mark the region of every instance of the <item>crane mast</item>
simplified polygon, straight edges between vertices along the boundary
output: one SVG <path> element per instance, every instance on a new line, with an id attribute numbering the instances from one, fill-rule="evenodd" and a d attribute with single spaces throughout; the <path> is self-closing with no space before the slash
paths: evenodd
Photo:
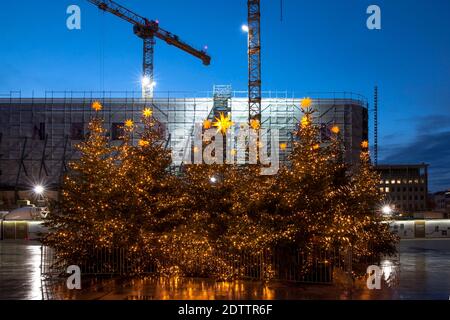
<path id="1" fill-rule="evenodd" d="M 143 69 L 142 88 L 143 98 L 153 98 L 154 88 L 154 55 L 155 37 L 164 41 L 169 45 L 172 45 L 201 60 L 204 65 L 209 65 L 211 61 L 211 57 L 207 54 L 205 50 L 199 50 L 182 41 L 178 36 L 159 27 L 159 22 L 145 18 L 111 0 L 87 0 L 91 3 L 95 5 L 101 10 L 111 13 L 133 25 L 133 30 L 136 35 L 143 40 Z"/>
<path id="2" fill-rule="evenodd" d="M 260 0 L 248 0 L 248 27 L 249 31 L 248 48 L 248 61 L 249 67 L 248 71 L 249 75 L 248 85 L 249 105 L 249 121 L 254 120 L 261 121 L 261 108 L 262 92 L 261 85 L 262 87 L 261 76 L 261 47 L 260 24 L 261 15 L 260 12 Z"/>

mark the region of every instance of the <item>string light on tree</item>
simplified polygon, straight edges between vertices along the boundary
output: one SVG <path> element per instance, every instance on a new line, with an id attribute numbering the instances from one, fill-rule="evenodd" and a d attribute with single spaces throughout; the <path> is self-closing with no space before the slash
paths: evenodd
<path id="1" fill-rule="evenodd" d="M 254 130 L 259 130 L 261 127 L 260 121 L 257 119 L 254 119 L 250 120 L 250 127 Z"/>

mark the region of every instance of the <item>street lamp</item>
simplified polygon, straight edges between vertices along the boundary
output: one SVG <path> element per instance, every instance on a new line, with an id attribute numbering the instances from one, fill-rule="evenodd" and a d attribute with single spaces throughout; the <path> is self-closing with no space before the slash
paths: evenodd
<path id="1" fill-rule="evenodd" d="M 391 216 L 393 212 L 393 210 L 390 205 L 386 205 L 382 207 L 382 210 L 381 210 L 384 216 Z"/>
<path id="2" fill-rule="evenodd" d="M 45 190 L 45 188 L 41 185 L 36 185 L 35 187 L 34 185 L 33 191 L 36 195 L 41 196 L 44 194 Z"/>

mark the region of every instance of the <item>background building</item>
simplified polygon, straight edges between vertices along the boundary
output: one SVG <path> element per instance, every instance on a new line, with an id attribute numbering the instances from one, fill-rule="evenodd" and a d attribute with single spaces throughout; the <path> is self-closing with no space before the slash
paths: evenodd
<path id="1" fill-rule="evenodd" d="M 13 95 L 0 99 L 0 189 L 14 191 L 29 190 L 37 183 L 45 184 L 49 188 L 57 189 L 62 176 L 67 169 L 68 162 L 79 157 L 74 146 L 84 139 L 89 121 L 94 114 L 90 104 L 97 99 L 104 107 L 100 114 L 105 120 L 105 127 L 113 140 L 119 139 L 121 127 L 126 119 L 132 119 L 138 124 L 144 107 L 153 107 L 155 117 L 159 120 L 169 148 L 178 143 L 184 143 L 193 133 L 194 124 L 202 122 L 221 110 L 230 112 L 235 123 L 248 123 L 248 100 L 245 92 L 232 92 L 230 87 L 221 87 L 212 92 L 197 95 L 169 94 L 147 101 L 137 97 L 137 93 L 110 93 L 101 95 L 89 92 L 79 93 L 47 93 L 43 98 L 21 98 Z M 345 158 L 348 163 L 358 162 L 361 141 L 368 139 L 368 113 L 366 100 L 359 95 L 345 94 L 335 94 L 330 98 L 316 98 L 313 104 L 318 110 L 314 120 L 321 125 L 321 136 L 324 141 L 330 136 L 330 128 L 334 125 L 339 125 L 345 144 Z M 280 132 L 280 143 L 287 143 L 287 150 L 281 150 L 280 158 L 284 161 L 291 150 L 292 134 L 301 119 L 300 100 L 280 93 L 266 93 L 262 103 L 262 127 L 270 129 L 277 128 Z M 175 130 L 184 132 L 183 138 L 176 138 L 172 134 Z"/>
<path id="2" fill-rule="evenodd" d="M 402 213 L 412 213 L 424 211 L 428 209 L 427 201 L 428 195 L 428 164 L 419 164 L 415 165 L 380 165 L 376 168 L 381 175 L 380 189 L 387 194 L 389 201 Z"/>
<path id="3" fill-rule="evenodd" d="M 448 191 L 444 191 L 433 194 L 433 201 L 434 209 L 435 211 L 443 213 L 446 217 L 450 217 L 450 190 Z"/>

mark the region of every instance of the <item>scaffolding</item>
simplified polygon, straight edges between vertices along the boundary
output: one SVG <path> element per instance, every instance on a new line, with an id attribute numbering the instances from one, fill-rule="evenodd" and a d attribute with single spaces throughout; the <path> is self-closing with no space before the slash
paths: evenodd
<path id="1" fill-rule="evenodd" d="M 195 124 L 202 122 L 218 112 L 225 111 L 231 114 L 233 122 L 239 124 L 248 123 L 248 101 L 247 92 L 231 90 L 230 86 L 219 86 L 213 91 L 196 93 L 182 92 L 159 93 L 152 99 L 142 99 L 140 92 L 46 92 L 44 97 L 23 98 L 20 92 L 12 92 L 8 95 L 0 95 L 0 189 L 5 190 L 27 190 L 38 183 L 45 184 L 47 188 L 57 190 L 70 161 L 79 157 L 75 146 L 84 139 L 89 121 L 96 113 L 90 108 L 93 101 L 101 101 L 103 108 L 100 114 L 113 143 L 120 143 L 116 129 L 128 119 L 132 119 L 139 127 L 142 110 L 147 107 L 153 108 L 155 116 L 161 124 L 167 143 L 168 149 L 187 142 L 192 137 Z M 314 120 L 321 125 L 321 137 L 326 140 L 331 126 L 338 125 L 341 129 L 344 141 L 346 162 L 352 163 L 358 160 L 361 141 L 368 138 L 368 121 L 367 102 L 363 97 L 349 93 L 337 94 L 328 93 L 325 98 L 315 93 L 314 105 L 318 111 Z M 296 129 L 301 117 L 300 99 L 286 92 L 272 92 L 263 93 L 261 125 L 269 131 L 279 129 L 280 141 L 287 147 L 280 150 L 280 161 L 287 161 L 293 142 L 292 132 Z"/>

